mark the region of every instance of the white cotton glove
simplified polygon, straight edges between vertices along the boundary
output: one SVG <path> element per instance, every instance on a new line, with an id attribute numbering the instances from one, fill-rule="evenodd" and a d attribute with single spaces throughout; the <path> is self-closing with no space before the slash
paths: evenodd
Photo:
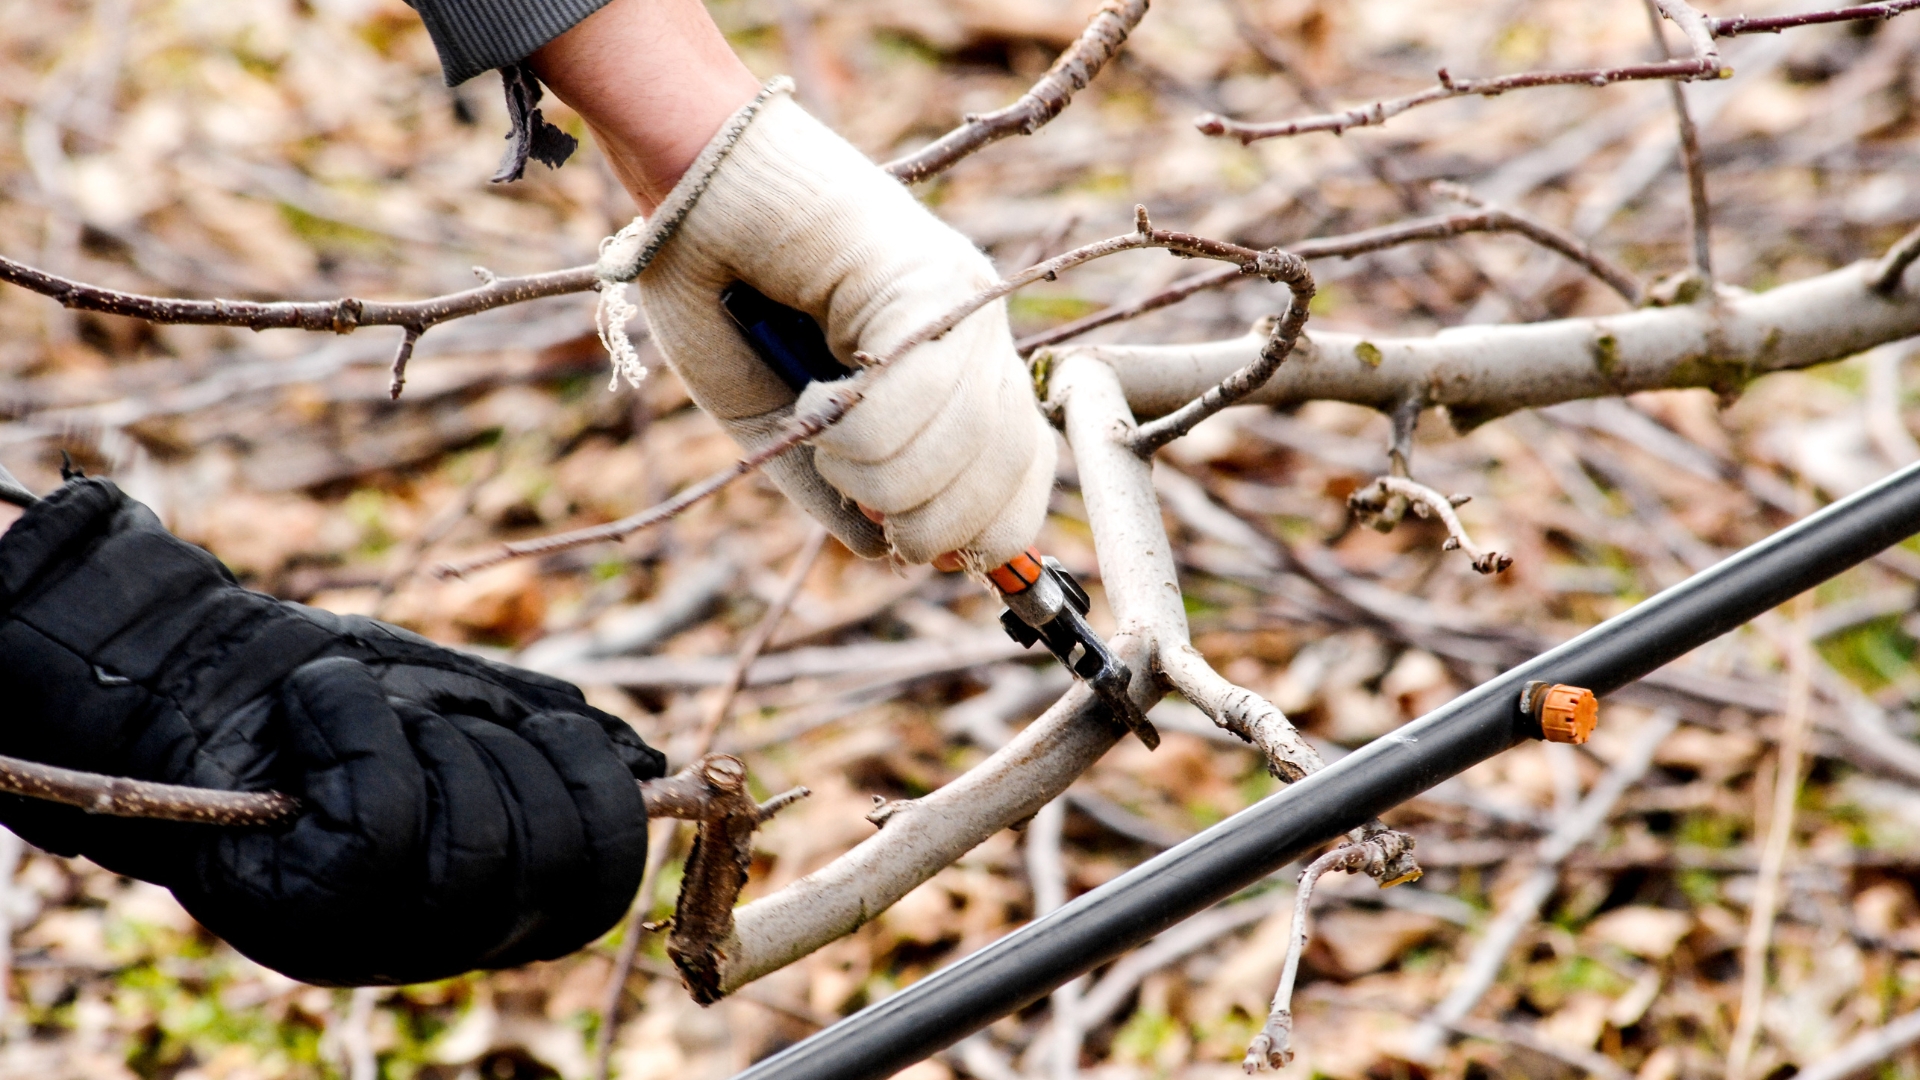
<path id="1" fill-rule="evenodd" d="M 852 368 L 856 349 L 876 356 L 998 279 L 984 254 L 918 203 L 906 188 L 792 101 L 777 82 L 723 130 L 655 214 L 656 223 L 684 213 L 637 280 L 651 333 L 694 399 L 750 451 L 766 442 L 796 410 L 795 393 L 761 362 L 720 304 L 721 289 L 739 280 L 819 321 L 834 356 Z M 889 366 L 841 422 L 766 468 L 774 483 L 860 555 L 923 563 L 955 550 L 976 570 L 994 567 L 1028 547 L 1041 527 L 1054 477 L 1056 444 L 1035 402 L 1027 370 L 1014 349 L 1003 302 L 974 313 L 941 339 L 918 346 Z M 829 389 L 815 383 L 796 402 L 805 410 Z M 868 522 L 855 503 L 884 514 L 884 527 Z"/>

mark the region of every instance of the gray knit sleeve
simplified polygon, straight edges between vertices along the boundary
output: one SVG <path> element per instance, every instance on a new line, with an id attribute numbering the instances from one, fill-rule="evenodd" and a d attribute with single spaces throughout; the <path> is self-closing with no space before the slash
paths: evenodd
<path id="1" fill-rule="evenodd" d="M 423 20 L 440 57 L 447 85 L 457 85 L 485 71 L 518 64 L 540 47 L 603 6 L 609 0 L 408 0 Z"/>

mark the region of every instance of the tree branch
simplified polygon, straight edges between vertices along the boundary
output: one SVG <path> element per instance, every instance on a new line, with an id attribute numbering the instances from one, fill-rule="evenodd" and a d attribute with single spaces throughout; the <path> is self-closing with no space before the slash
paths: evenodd
<path id="1" fill-rule="evenodd" d="M 1711 295 L 1713 278 L 1710 248 L 1710 206 L 1707 195 L 1705 166 L 1700 147 L 1697 129 L 1687 103 L 1684 90 L 1680 83 L 1672 82 L 1667 86 L 1675 115 L 1681 155 L 1689 190 L 1690 222 L 1693 240 L 1692 268 Z M 1671 52 L 1667 45 L 1661 20 L 1663 12 L 1657 0 L 1645 0 L 1644 6 L 1649 18 L 1656 53 L 1660 59 L 1671 59 Z M 1703 34 L 1711 41 L 1711 32 L 1696 18 L 1685 25 L 1694 29 L 1689 34 Z"/>
<path id="2" fill-rule="evenodd" d="M 1267 339 L 1255 359 L 1174 412 L 1142 426 L 1135 431 L 1130 445 L 1136 454 L 1146 457 L 1173 440 L 1185 435 L 1202 421 L 1241 401 L 1268 381 L 1292 351 L 1308 319 L 1308 307 L 1315 290 L 1313 279 L 1303 263 L 1296 260 L 1297 267 L 1291 275 L 1283 278 L 1292 292 L 1288 308 L 1280 316 L 1271 318 Z"/>
<path id="3" fill-rule="evenodd" d="M 475 288 L 418 301 L 384 302 L 347 297 L 328 301 L 282 301 L 262 302 L 221 299 L 201 300 L 157 297 L 116 291 L 62 277 L 0 255 L 0 279 L 49 297 L 70 309 L 94 311 L 160 323 L 234 326 L 258 331 L 279 328 L 348 333 L 365 326 L 396 326 L 421 329 L 460 317 L 541 298 L 591 290 L 595 280 L 592 266 L 511 278 L 499 278 Z"/>
<path id="4" fill-rule="evenodd" d="M 0 757 L 0 792 L 74 806 L 93 814 L 231 826 L 264 826 L 281 822 L 299 812 L 298 800 L 277 792 L 248 792 L 211 789 L 144 781 L 74 770 L 10 757 Z"/>
<path id="5" fill-rule="evenodd" d="M 1459 185 L 1444 183 L 1434 185 L 1440 193 L 1478 208 L 1476 212 L 1424 218 L 1336 236 L 1301 240 L 1289 246 L 1288 252 L 1304 260 L 1351 257 L 1414 242 L 1439 241 L 1477 232 L 1508 232 L 1520 235 L 1560 254 L 1594 275 L 1634 307 L 1641 303 L 1643 288 L 1632 274 L 1569 233 L 1515 211 L 1489 206 Z M 1023 356 L 1045 346 L 1063 342 L 1101 327 L 1143 315 L 1181 301 L 1200 292 L 1227 285 L 1247 278 L 1237 267 L 1222 267 L 1194 275 L 1142 300 L 1108 308 L 1054 328 L 1021 338 L 1015 346 Z M 1920 238 L 1916 238 L 1916 253 L 1920 253 Z"/>
<path id="6" fill-rule="evenodd" d="M 1117 52 L 1148 9 L 1148 0 L 1106 0 L 1077 40 L 1064 51 L 1044 75 L 1014 103 L 989 113 L 967 115 L 962 125 L 922 149 L 887 163 L 884 168 L 902 181 L 910 184 L 942 171 L 989 144 L 1014 135 L 1029 135 L 1061 113 L 1078 91 L 1084 89 Z"/>
<path id="7" fill-rule="evenodd" d="M 1291 361 L 1246 400 L 1250 404 L 1285 405 L 1320 399 L 1339 400 L 1389 411 L 1411 395 L 1447 408 L 1457 428 L 1469 428 L 1510 412 L 1585 398 L 1621 395 L 1652 389 L 1702 387 L 1733 394 L 1760 375 L 1836 361 L 1884 343 L 1920 334 L 1920 297 L 1879 295 L 1871 286 L 1876 270 L 1862 263 L 1757 294 L 1722 297 L 1717 303 L 1643 309 L 1617 315 L 1520 325 L 1455 327 L 1433 337 L 1392 339 L 1326 331 L 1304 333 Z M 1057 347 L 1036 355 L 1035 364 L 1056 367 L 1082 355 L 1114 367 L 1136 416 L 1164 416 L 1256 357 L 1266 338 L 1257 333 L 1223 341 L 1167 346 L 1090 345 Z"/>
<path id="8" fill-rule="evenodd" d="M 1196 118 L 1195 126 L 1205 134 L 1236 138 L 1244 144 L 1263 139 L 1325 131 L 1340 134 L 1349 129 L 1377 125 L 1415 108 L 1463 96 L 1494 96 L 1511 91 L 1557 85 L 1607 86 L 1615 83 L 1658 79 L 1684 81 L 1731 77 L 1731 70 L 1723 67 L 1713 42 L 1717 39 L 1823 23 L 1892 17 L 1920 5 L 1920 0 L 1902 0 L 1787 16 L 1708 18 L 1680 0 L 1653 0 L 1661 14 L 1676 23 L 1688 37 L 1692 57 L 1619 67 L 1529 72 L 1497 77 L 1460 79 L 1440 68 L 1437 84 L 1414 93 L 1340 111 L 1326 112 L 1289 121 L 1254 123 L 1236 121 L 1211 113 Z"/>

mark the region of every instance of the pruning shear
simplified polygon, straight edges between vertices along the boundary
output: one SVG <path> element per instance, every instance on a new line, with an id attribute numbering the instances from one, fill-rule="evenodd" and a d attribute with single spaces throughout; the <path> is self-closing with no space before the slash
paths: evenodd
<path id="1" fill-rule="evenodd" d="M 1128 693 L 1132 673 L 1085 621 L 1091 602 L 1084 589 L 1057 560 L 1031 548 L 986 574 L 1005 606 L 999 621 L 1012 639 L 1027 649 L 1040 642 L 1076 676 L 1085 682 L 1103 704 L 1151 749 L 1158 746 L 1159 734 Z M 855 374 L 832 354 L 819 326 L 809 315 L 771 300 L 742 281 L 723 289 L 721 303 L 761 360 L 797 393 L 814 381 L 835 381 Z"/>

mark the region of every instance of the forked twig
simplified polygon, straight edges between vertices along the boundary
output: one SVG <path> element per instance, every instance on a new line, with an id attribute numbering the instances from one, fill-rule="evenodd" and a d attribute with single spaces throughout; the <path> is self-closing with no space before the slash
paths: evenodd
<path id="1" fill-rule="evenodd" d="M 1457 184 L 1436 183 L 1450 197 L 1477 207 L 1476 211 L 1417 219 L 1336 236 L 1305 239 L 1289 245 L 1287 251 L 1303 260 L 1352 257 L 1409 243 L 1439 241 L 1473 233 L 1512 233 L 1524 237 L 1576 263 L 1621 296 L 1628 304 L 1638 306 L 1644 291 L 1639 281 L 1629 272 L 1571 234 L 1523 213 L 1488 205 Z M 1194 275 L 1141 300 L 1114 306 L 1018 340 L 1015 347 L 1023 355 L 1106 326 L 1165 308 L 1203 291 L 1244 280 L 1246 275 L 1234 267 L 1222 267 Z"/>
<path id="2" fill-rule="evenodd" d="M 1337 870 L 1353 873 L 1365 872 L 1380 879 L 1382 867 L 1397 864 L 1413 849 L 1414 839 L 1400 832 L 1384 829 L 1357 843 L 1346 843 L 1316 858 L 1302 871 L 1296 893 L 1293 920 L 1283 968 L 1268 1017 L 1261 1031 L 1251 1040 L 1242 1065 L 1249 1075 L 1264 1069 L 1281 1069 L 1293 1060 L 1291 1001 L 1298 968 L 1309 934 L 1309 909 L 1314 888 L 1326 873 Z M 1383 882 L 1383 888 L 1407 879 Z"/>
<path id="3" fill-rule="evenodd" d="M 1668 83 L 1670 100 L 1675 114 L 1682 161 L 1688 183 L 1690 222 L 1693 242 L 1692 267 L 1711 295 L 1713 278 L 1710 244 L 1710 207 L 1706 185 L 1706 171 L 1697 131 L 1682 85 L 1677 81 Z M 1644 0 L 1656 51 L 1660 59 L 1671 59 L 1661 18 L 1662 12 L 1656 0 Z M 1703 29 L 1695 32 L 1706 33 L 1711 40 L 1711 32 Z"/>
<path id="4" fill-rule="evenodd" d="M 1469 557 L 1475 570 L 1482 574 L 1494 574 L 1508 569 L 1513 562 L 1509 554 L 1478 545 L 1466 530 L 1454 509 L 1471 498 L 1463 495 L 1445 496 L 1407 477 L 1387 475 L 1379 477 L 1349 496 L 1348 507 L 1364 522 L 1382 531 L 1390 531 L 1406 509 L 1421 517 L 1436 516 L 1448 530 L 1448 539 L 1442 543 L 1443 550 L 1462 549 Z"/>

